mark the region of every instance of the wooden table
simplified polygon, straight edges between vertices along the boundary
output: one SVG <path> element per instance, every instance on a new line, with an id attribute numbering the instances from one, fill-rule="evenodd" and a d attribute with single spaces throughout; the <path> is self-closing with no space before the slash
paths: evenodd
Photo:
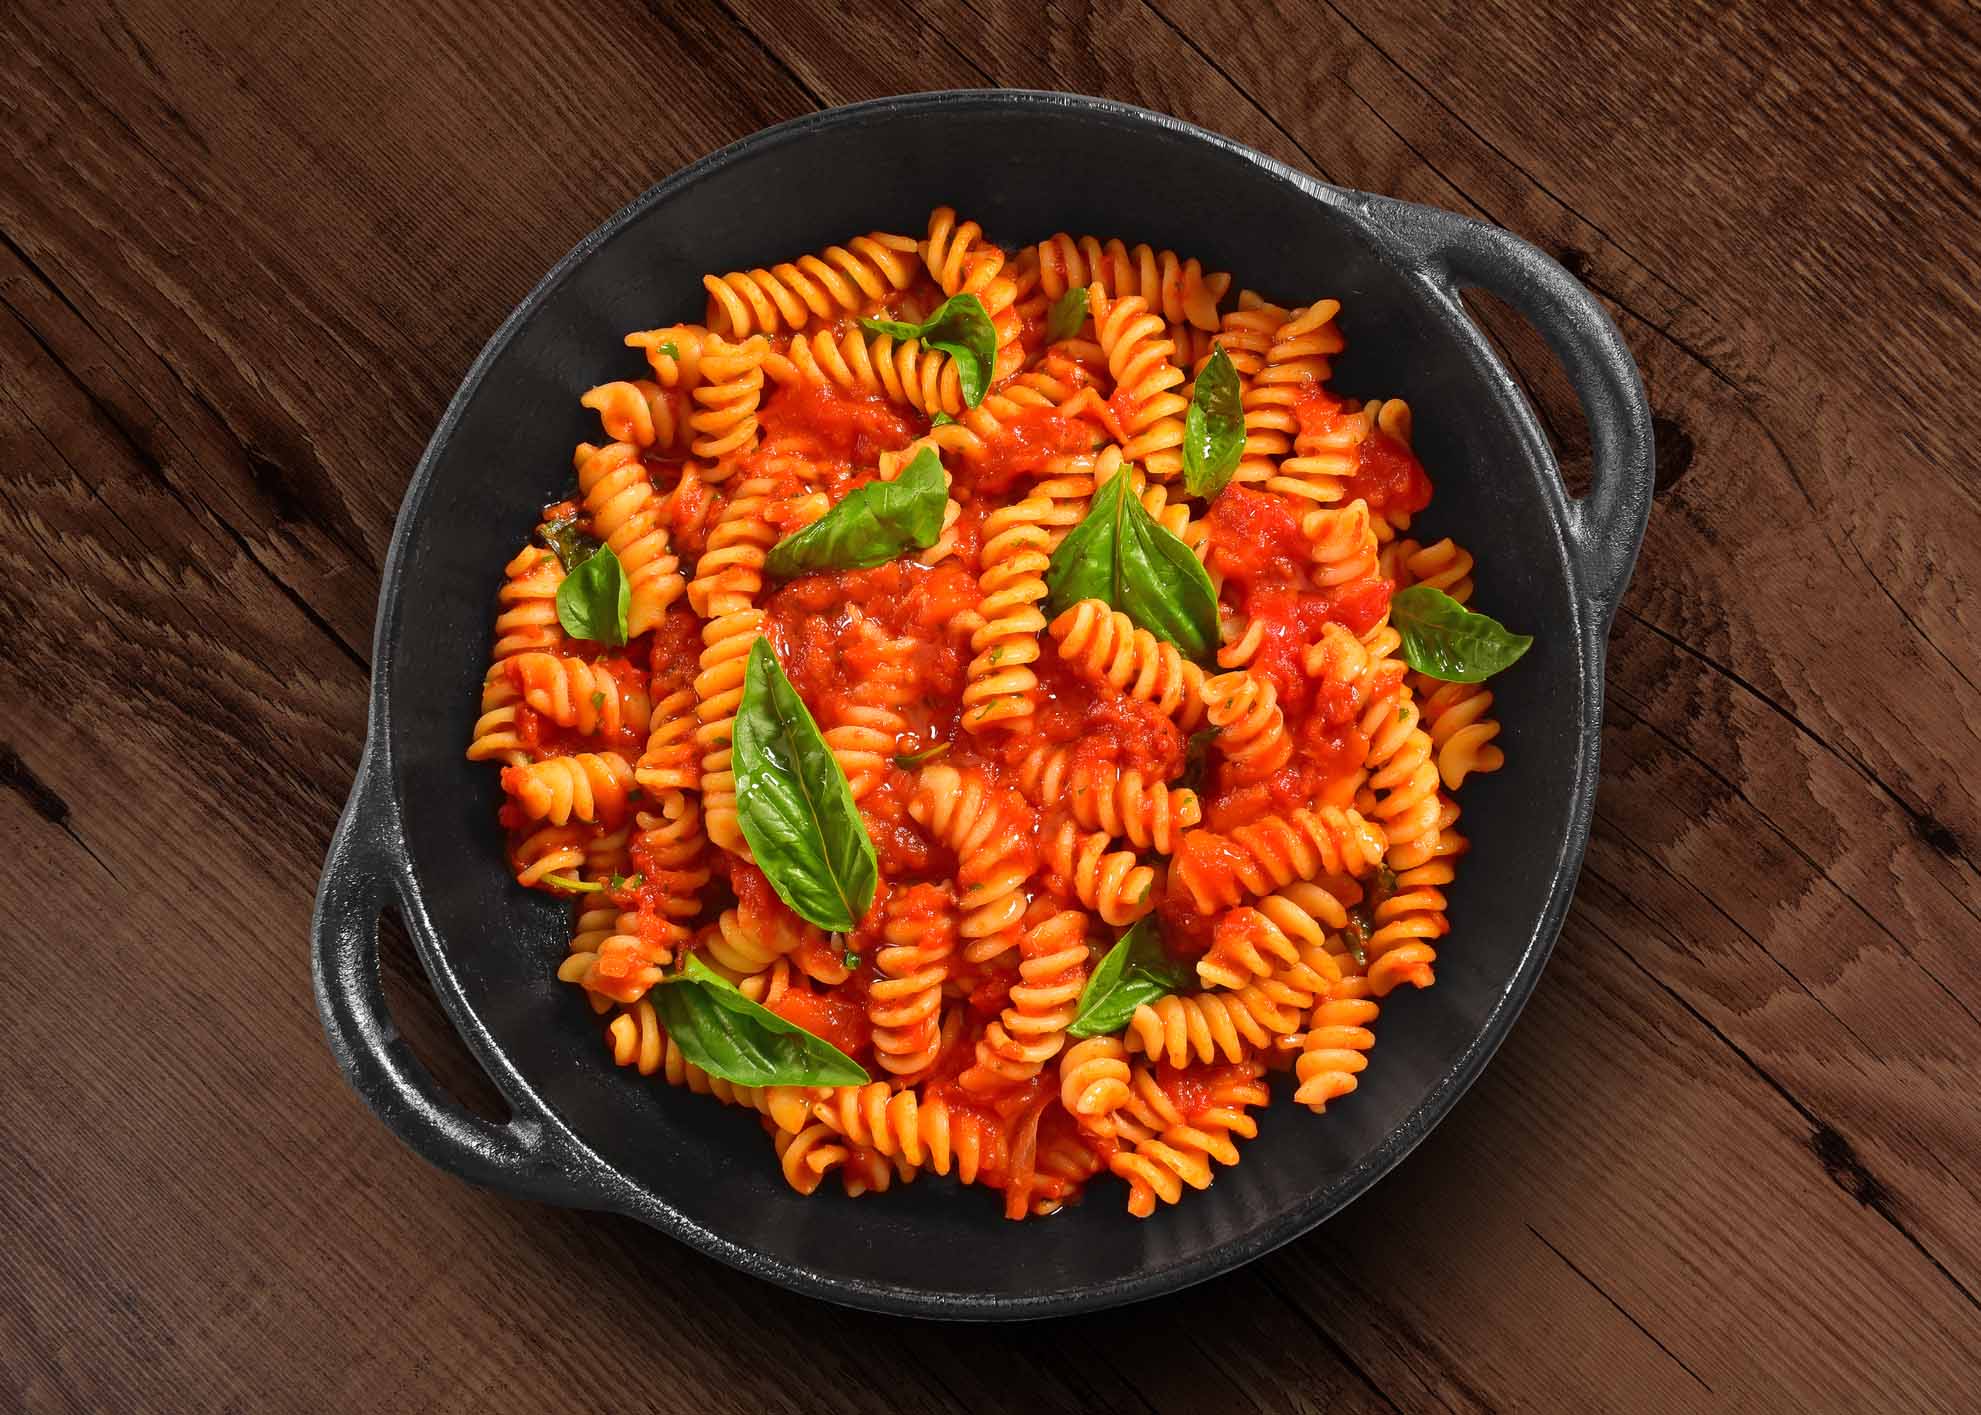
<path id="1" fill-rule="evenodd" d="M 1981 515 L 1974 13 L 1920 7 L 1399 5 L 1353 0 L 1279 13 L 1222 0 L 1075 5 L 711 2 L 265 6 L 98 0 L 0 9 L 0 556 L 0 838 L 7 972 L 0 1135 L 0 1408 L 40 1410 L 553 1410 L 1595 1409 L 1973 1410 L 1981 1399 L 1981 948 L 1981 648 Z M 1021 1329 L 955 1329 L 842 1313 L 755 1283 L 631 1223 L 491 1198 L 426 1168 L 371 1118 L 333 1069 L 312 1009 L 303 937 L 320 860 L 359 751 L 380 558 L 410 467 L 476 349 L 541 272 L 608 213 L 677 166 L 774 120 L 895 90 L 1000 84 L 1085 89 L 1171 111 L 1338 182 L 1477 213 L 1553 250 L 1607 302 L 1640 361 L 1658 417 L 1660 495 L 1637 576 L 1615 627 L 1598 821 L 1573 916 L 1527 1016 L 1473 1095 L 1394 1176 L 1324 1229 L 1228 1279 L 1137 1309 Z M 457 1092 L 487 1094 L 396 943 L 388 982 L 405 1031 Z M 1485 310 L 1573 467 L 1587 447 L 1563 379 L 1523 325 Z"/>

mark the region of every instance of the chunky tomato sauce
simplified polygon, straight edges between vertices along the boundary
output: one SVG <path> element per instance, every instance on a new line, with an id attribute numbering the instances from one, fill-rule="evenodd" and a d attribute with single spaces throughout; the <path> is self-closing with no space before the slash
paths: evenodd
<path id="1" fill-rule="evenodd" d="M 1065 417 L 1050 408 L 1028 407 L 1001 422 L 999 432 L 989 440 L 983 457 L 970 465 L 968 477 L 969 489 L 980 495 L 1005 495 L 1019 478 L 1036 474 L 1055 456 L 1094 451 L 1100 442 L 1096 429 L 1084 420 Z"/>

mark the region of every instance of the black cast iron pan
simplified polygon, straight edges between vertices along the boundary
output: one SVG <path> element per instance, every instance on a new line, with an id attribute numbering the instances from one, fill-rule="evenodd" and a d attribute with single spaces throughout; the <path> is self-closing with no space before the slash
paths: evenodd
<path id="1" fill-rule="evenodd" d="M 1234 143 L 1164 116 L 1086 97 L 1036 92 L 947 92 L 888 99 L 813 115 L 761 132 L 667 178 L 566 256 L 508 319 L 475 362 L 412 479 L 389 552 L 376 627 L 368 745 L 326 863 L 313 918 L 316 989 L 332 1049 L 359 1095 L 414 1149 L 444 1170 L 510 1194 L 631 1215 L 733 1265 L 800 1291 L 871 1309 L 949 1318 L 1025 1318 L 1103 1307 L 1173 1291 L 1261 1255 L 1338 1211 L 1411 1151 L 1478 1075 L 1532 990 L 1567 910 L 1586 842 L 1597 778 L 1605 635 L 1640 542 L 1652 490 L 1652 443 L 1644 391 L 1617 329 L 1582 287 L 1544 254 L 1504 231 L 1441 211 L 1327 186 Z M 1104 1180 L 1083 1204 L 1042 1223 L 1007 1224 L 993 1198 L 934 1179 L 861 1201 L 788 1192 L 755 1117 L 610 1067 L 593 1016 L 552 975 L 568 936 L 568 906 L 513 886 L 493 822 L 497 773 L 463 759 L 485 668 L 499 569 L 529 535 L 539 507 L 568 485 L 571 446 L 596 428 L 578 393 L 630 369 L 626 331 L 702 317 L 701 273 L 768 264 L 872 228 L 916 232 L 937 203 L 950 203 L 1008 246 L 1067 230 L 1174 248 L 1283 303 L 1339 297 L 1349 346 L 1333 383 L 1339 392 L 1408 397 L 1437 498 L 1413 535 L 1455 534 L 1479 557 L 1477 604 L 1537 641 L 1494 685 L 1508 766 L 1466 785 L 1463 860 L 1433 990 L 1390 1000 L 1362 1087 L 1319 1119 L 1280 1100 L 1234 1170 L 1146 1222 L 1130 1219 Z M 479 1120 L 442 1093 L 393 1028 L 379 985 L 376 920 L 396 903 L 449 1017 L 511 1105 L 506 1125 Z M 1543 332 L 1585 406 L 1594 450 L 1594 490 L 1570 500 L 1531 413 L 1456 297 L 1468 285 L 1500 295 Z"/>

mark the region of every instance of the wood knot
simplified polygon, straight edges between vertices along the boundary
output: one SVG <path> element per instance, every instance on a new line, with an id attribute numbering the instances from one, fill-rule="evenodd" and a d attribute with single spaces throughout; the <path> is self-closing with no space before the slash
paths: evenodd
<path id="1" fill-rule="evenodd" d="M 1868 1171 L 1848 1140 L 1831 1126 L 1819 1123 L 1809 1140 L 1810 1148 L 1833 1181 L 1861 1205 L 1888 1211 L 1892 1203 L 1892 1193 Z"/>

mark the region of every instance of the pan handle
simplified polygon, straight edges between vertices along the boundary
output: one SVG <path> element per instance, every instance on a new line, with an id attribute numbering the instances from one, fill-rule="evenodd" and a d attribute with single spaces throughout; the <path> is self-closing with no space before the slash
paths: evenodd
<path id="1" fill-rule="evenodd" d="M 368 744 L 353 790 L 332 840 L 315 903 L 312 925 L 314 991 L 332 1054 L 357 1094 L 407 1146 L 444 1171 L 510 1195 L 558 1203 L 583 1202 L 573 1178 L 585 1164 L 575 1145 L 525 1091 L 520 1102 L 514 1087 L 500 1087 L 516 1113 L 504 1124 L 477 1117 L 446 1094 L 404 1041 L 391 1019 L 381 983 L 378 928 L 381 910 L 398 901 L 410 930 L 423 928 L 401 882 L 407 878 L 406 849 L 382 758 L 374 742 Z"/>
<path id="2" fill-rule="evenodd" d="M 1594 456 L 1591 492 L 1567 505 L 1566 535 L 1581 589 L 1595 611 L 1595 622 L 1606 632 L 1628 581 L 1648 519 L 1654 485 L 1654 448 L 1650 408 L 1637 366 L 1613 320 L 1583 285 L 1543 251 L 1505 229 L 1432 207 L 1377 198 L 1371 211 L 1411 260 L 1458 309 L 1460 287 L 1479 287 L 1513 305 L 1543 336 L 1567 374 L 1585 413 Z"/>

